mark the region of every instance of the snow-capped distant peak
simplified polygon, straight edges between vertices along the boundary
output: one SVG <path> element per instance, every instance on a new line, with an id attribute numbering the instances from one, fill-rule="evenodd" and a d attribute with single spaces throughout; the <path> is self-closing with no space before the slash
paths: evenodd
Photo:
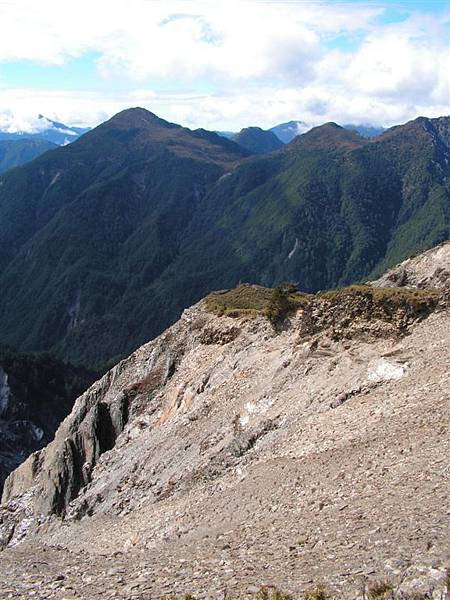
<path id="1" fill-rule="evenodd" d="M 34 138 L 41 139 L 52 142 L 59 145 L 65 145 L 78 139 L 84 130 L 71 127 L 40 114 L 36 116 L 24 115 L 20 115 L 8 110 L 0 113 L 0 139 L 13 139 Z"/>

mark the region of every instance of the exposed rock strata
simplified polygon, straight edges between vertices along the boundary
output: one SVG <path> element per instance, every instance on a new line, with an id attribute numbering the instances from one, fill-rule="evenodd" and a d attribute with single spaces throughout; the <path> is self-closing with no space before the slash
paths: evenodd
<path id="1" fill-rule="evenodd" d="M 425 252 L 409 258 L 371 284 L 377 287 L 397 287 L 402 286 L 424 288 L 428 287 L 437 288 L 444 288 L 450 286 L 450 242 L 446 242 Z"/>
<path id="2" fill-rule="evenodd" d="M 410 296 L 394 291 L 362 289 L 316 296 L 276 332 L 265 317 L 218 317 L 206 310 L 204 301 L 184 312 L 179 323 L 120 363 L 78 399 L 71 415 L 63 422 L 53 443 L 32 457 L 9 477 L 5 488 L 0 525 L 5 549 L 2 564 L 26 565 L 26 548 L 46 547 L 62 569 L 83 561 L 86 577 L 81 582 L 69 581 L 73 590 L 90 598 L 163 596 L 169 593 L 242 594 L 264 583 L 296 592 L 322 580 L 341 598 L 357 598 L 363 581 L 382 574 L 409 585 L 420 571 L 419 583 L 440 594 L 446 558 L 449 554 L 448 501 L 450 318 L 444 294 L 423 292 Z M 12 582 L 6 567 L 0 566 L 0 581 Z M 106 577 L 112 561 L 120 576 Z M 45 580 L 45 566 L 34 572 Z"/>

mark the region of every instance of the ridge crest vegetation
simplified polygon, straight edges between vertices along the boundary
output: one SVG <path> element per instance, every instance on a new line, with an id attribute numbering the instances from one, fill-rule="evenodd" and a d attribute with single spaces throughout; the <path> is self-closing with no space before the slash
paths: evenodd
<path id="1" fill-rule="evenodd" d="M 448 306 L 448 292 L 444 290 L 422 289 L 400 287 L 382 288 L 359 284 L 345 288 L 310 294 L 299 292 L 294 284 L 279 284 L 272 289 L 250 284 L 240 284 L 237 288 L 212 292 L 205 299 L 205 308 L 217 316 L 254 318 L 258 316 L 265 316 L 271 322 L 275 329 L 280 326 L 287 317 L 300 311 L 302 322 L 302 333 L 311 335 L 325 328 L 335 327 L 334 335 L 338 338 L 347 335 L 346 330 L 355 331 L 357 323 L 380 321 L 392 325 L 399 333 L 405 332 L 410 325 L 425 318 L 436 309 Z"/>

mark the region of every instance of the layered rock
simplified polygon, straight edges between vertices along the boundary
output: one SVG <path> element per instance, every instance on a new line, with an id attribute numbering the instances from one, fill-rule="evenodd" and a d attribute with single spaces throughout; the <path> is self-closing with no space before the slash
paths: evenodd
<path id="1" fill-rule="evenodd" d="M 398 287 L 437 288 L 442 289 L 450 286 L 450 242 L 444 242 L 438 246 L 427 251 L 407 259 L 397 266 L 372 283 L 373 286 L 380 287 Z"/>
<path id="2" fill-rule="evenodd" d="M 23 564 L 24 548 L 55 547 L 69 565 L 81 560 L 93 584 L 70 581 L 72 588 L 90 597 L 106 597 L 108 587 L 105 563 L 135 579 L 134 593 L 162 595 L 171 591 L 199 593 L 244 593 L 256 585 L 269 584 L 295 592 L 322 580 L 341 598 L 356 598 L 362 580 L 379 573 L 410 584 L 417 572 L 432 594 L 442 589 L 448 540 L 446 459 L 448 455 L 448 379 L 450 320 L 445 292 L 421 290 L 377 289 L 366 286 L 300 298 L 297 309 L 275 328 L 264 315 L 271 293 L 248 285 L 243 292 L 222 292 L 188 309 L 174 326 L 124 360 L 81 396 L 47 448 L 35 454 L 10 476 L 5 487 L 0 529 L 6 545 L 3 564 Z M 115 597 L 130 597 L 129 578 L 115 579 Z"/>

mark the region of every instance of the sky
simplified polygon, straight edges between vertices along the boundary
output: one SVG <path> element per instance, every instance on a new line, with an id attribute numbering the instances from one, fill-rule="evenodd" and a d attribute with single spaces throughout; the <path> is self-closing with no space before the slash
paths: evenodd
<path id="1" fill-rule="evenodd" d="M 347 1 L 295 0 L 38 0 L 0 0 L 0 129 L 36 129 L 38 113 L 70 125 L 93 126 L 125 108 L 143 106 L 165 119 L 193 128 L 236 130 L 253 124 L 266 128 L 291 119 L 314 125 L 330 121 L 388 126 L 402 123 L 420 115 L 432 117 L 450 114 L 450 0 Z"/>

